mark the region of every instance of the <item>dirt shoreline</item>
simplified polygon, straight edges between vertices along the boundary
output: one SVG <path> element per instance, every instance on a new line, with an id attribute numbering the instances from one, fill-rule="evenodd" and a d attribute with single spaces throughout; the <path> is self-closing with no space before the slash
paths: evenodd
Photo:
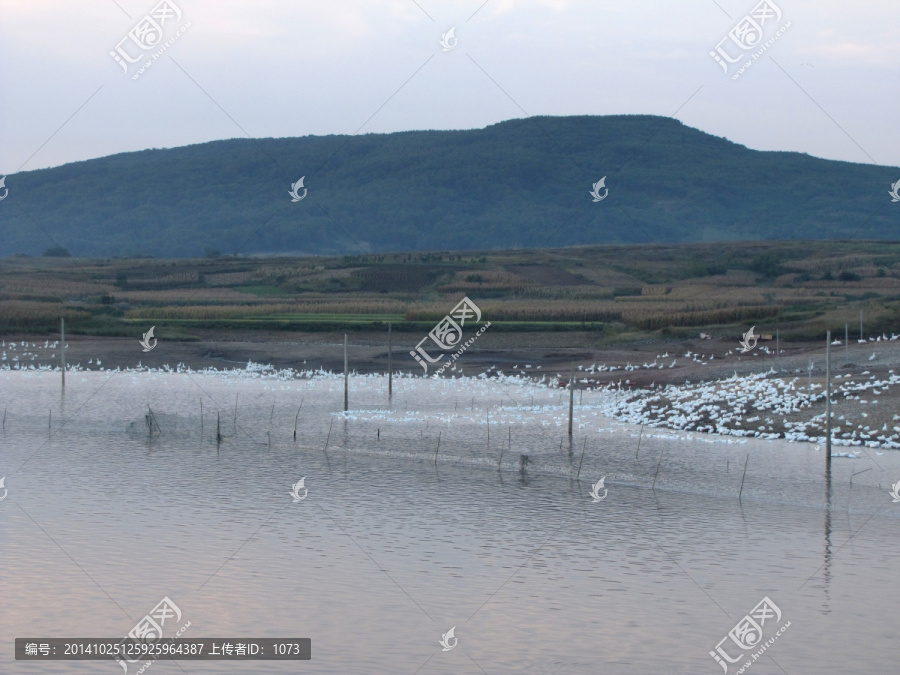
<path id="1" fill-rule="evenodd" d="M 737 339 L 677 340 L 601 346 L 593 333 L 492 333 L 488 329 L 443 375 L 477 375 L 493 367 L 507 374 L 520 373 L 536 377 L 560 375 L 566 382 L 573 362 L 579 378 L 600 385 L 628 381 L 629 388 L 714 380 L 729 376 L 763 372 L 771 368 L 783 374 L 805 374 L 813 361 L 813 377 L 824 375 L 824 342 L 781 343 L 781 354 L 776 361 L 774 341 L 759 344 L 758 348 L 749 354 L 740 354 L 740 345 Z M 158 334 L 155 348 L 145 353 L 138 339 L 79 336 L 67 336 L 66 363 L 91 369 L 175 366 L 180 363 L 193 369 L 244 367 L 248 361 L 283 368 L 341 371 L 343 367 L 343 333 L 286 333 L 280 332 L 207 336 L 195 341 L 168 340 Z M 900 340 L 875 342 L 832 346 L 832 368 L 837 372 L 859 373 L 871 367 L 893 367 L 900 364 Z M 348 334 L 350 369 L 362 373 L 386 372 L 388 367 L 387 334 L 370 332 Z M 422 337 L 396 332 L 393 337 L 393 370 L 424 375 L 423 369 L 409 353 Z M 23 365 L 59 365 L 59 350 L 43 349 L 47 335 L 12 334 L 2 337 L 7 342 L 36 344 L 35 358 L 22 359 Z M 590 373 L 591 364 L 605 365 L 616 370 Z M 429 368 L 430 375 L 448 361 L 446 357 Z M 640 367 L 656 363 L 652 368 Z"/>

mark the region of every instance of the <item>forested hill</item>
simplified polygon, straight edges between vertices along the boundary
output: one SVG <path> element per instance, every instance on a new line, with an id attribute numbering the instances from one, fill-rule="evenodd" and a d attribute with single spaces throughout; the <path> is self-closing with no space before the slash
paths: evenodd
<path id="1" fill-rule="evenodd" d="M 508 121 L 477 130 L 226 140 L 172 149 L 133 152 L 6 176 L 7 198 L 0 202 L 0 255 L 39 254 L 57 244 L 78 256 L 127 256 L 186 257 L 215 253 L 358 253 L 382 251 L 553 247 L 610 242 L 682 242 L 800 238 L 900 239 L 900 204 L 892 204 L 888 191 L 900 177 L 900 169 L 825 160 L 798 153 L 755 151 L 659 116 L 538 117 Z M 289 190 L 303 176 L 306 197 L 293 203 Z M 606 198 L 595 203 L 589 191 L 604 176 Z"/>

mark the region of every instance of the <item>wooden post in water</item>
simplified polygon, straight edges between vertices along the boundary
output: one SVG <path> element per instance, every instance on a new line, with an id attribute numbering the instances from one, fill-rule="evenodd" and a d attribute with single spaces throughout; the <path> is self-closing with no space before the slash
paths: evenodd
<path id="1" fill-rule="evenodd" d="M 860 308 L 860 340 L 864 340 L 863 331 L 863 310 L 864 309 Z"/>
<path id="2" fill-rule="evenodd" d="M 343 408 L 345 412 L 348 411 L 348 358 L 347 334 L 344 334 L 344 404 Z"/>
<path id="3" fill-rule="evenodd" d="M 389 400 L 392 396 L 392 327 L 389 321 L 388 327 L 389 331 L 388 340 L 388 386 Z"/>
<path id="4" fill-rule="evenodd" d="M 573 418 L 574 396 L 574 382 L 575 374 L 574 363 L 572 363 L 570 372 L 569 393 L 569 403 L 568 426 L 568 435 L 571 439 L 573 431 Z"/>
<path id="5" fill-rule="evenodd" d="M 330 434 L 332 429 L 333 421 L 333 417 L 330 421 L 330 423 L 328 433 L 328 434 L 326 438 L 325 448 L 324 446 L 323 452 L 327 451 L 327 447 L 330 439 Z"/>
<path id="6" fill-rule="evenodd" d="M 749 460 L 749 452 L 745 460 L 745 465 L 742 476 L 742 480 L 739 493 L 739 501 L 741 500 L 742 492 L 744 484 L 746 473 L 747 467 Z"/>
<path id="7" fill-rule="evenodd" d="M 64 317 L 61 317 L 61 353 L 60 357 L 61 361 L 62 386 L 63 390 L 65 386 L 65 372 L 66 368 L 65 349 L 65 332 Z"/>
<path id="8" fill-rule="evenodd" d="M 302 409 L 302 406 L 303 400 L 301 400 L 301 403 L 295 416 L 295 423 L 293 433 L 293 441 L 296 442 L 297 431 L 297 427 L 300 410 Z"/>
<path id="9" fill-rule="evenodd" d="M 829 329 L 826 339 L 827 343 L 826 350 L 826 470 L 830 472 L 831 462 L 831 439 L 832 435 L 831 430 L 831 359 L 830 355 L 831 337 L 831 332 Z"/>
<path id="10" fill-rule="evenodd" d="M 652 484 L 652 489 L 655 490 L 655 485 L 657 481 L 658 473 L 661 463 L 665 448 L 663 448 L 660 454 L 654 477 L 653 486 Z"/>
<path id="11" fill-rule="evenodd" d="M 849 324 L 845 323 L 845 362 L 849 357 L 848 353 L 849 337 L 849 332 L 848 325 Z"/>
<path id="12" fill-rule="evenodd" d="M 776 368 L 780 371 L 779 359 L 780 353 L 780 338 L 779 329 L 776 328 Z"/>
<path id="13" fill-rule="evenodd" d="M 580 472 L 582 465 L 585 451 L 586 447 L 586 436 L 583 443 L 583 446 L 580 460 L 579 465 L 576 476 L 576 480 L 578 480 L 580 476 Z"/>

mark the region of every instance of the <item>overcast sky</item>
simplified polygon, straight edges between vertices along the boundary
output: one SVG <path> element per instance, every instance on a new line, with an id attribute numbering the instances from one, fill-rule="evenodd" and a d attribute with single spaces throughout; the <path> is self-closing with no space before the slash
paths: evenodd
<path id="1" fill-rule="evenodd" d="M 764 41 L 781 32 L 765 53 L 735 80 L 736 67 L 750 58 L 751 48 L 726 74 L 710 54 L 720 43 L 724 53 L 737 59 L 741 48 L 727 36 L 759 0 L 208 0 L 174 0 L 179 11 L 162 22 L 163 40 L 175 40 L 147 71 L 133 78 L 158 45 L 144 51 L 127 36 L 160 0 L 0 0 L 0 175 L 134 150 L 180 146 L 218 139 L 472 128 L 528 115 L 647 114 L 673 116 L 688 125 L 757 149 L 798 151 L 832 159 L 900 166 L 900 7 L 895 0 L 774 0 L 782 17 L 770 10 L 762 27 Z M 129 58 L 144 57 L 125 71 L 111 55 L 119 47 Z M 453 27 L 456 39 L 445 52 L 440 37 Z"/>

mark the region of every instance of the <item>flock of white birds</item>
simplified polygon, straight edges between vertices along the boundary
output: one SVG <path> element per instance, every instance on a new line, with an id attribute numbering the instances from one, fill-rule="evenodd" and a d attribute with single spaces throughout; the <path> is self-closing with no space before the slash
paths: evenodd
<path id="1" fill-rule="evenodd" d="M 629 392 L 608 404 L 603 411 L 609 415 L 631 423 L 716 434 L 796 441 L 824 442 L 826 414 L 804 415 L 815 403 L 825 401 L 826 393 L 822 384 L 804 382 L 804 378 L 773 377 L 775 370 L 765 373 L 743 376 L 735 375 L 727 379 L 699 384 L 671 385 L 651 393 L 634 394 Z M 862 406 L 879 406 L 878 397 L 900 382 L 900 377 L 890 370 L 885 377 L 878 377 L 865 370 L 858 379 L 850 375 L 838 375 L 833 378 L 832 395 L 832 442 L 837 445 L 900 448 L 900 415 L 894 414 L 879 426 L 865 424 L 868 412 L 859 411 L 856 420 L 854 412 Z"/>
<path id="2" fill-rule="evenodd" d="M 696 433 L 822 443 L 825 439 L 824 386 L 802 377 L 781 377 L 773 368 L 767 372 L 690 384 L 657 386 L 654 382 L 649 389 L 632 388 L 629 379 L 590 390 L 588 404 L 575 406 L 580 428 L 594 427 L 599 433 L 610 429 L 597 422 L 588 424 L 585 415 L 612 418 L 620 424 L 633 424 Z M 509 376 L 495 365 L 476 376 L 457 376 L 435 380 L 412 373 L 395 373 L 394 378 L 433 389 L 435 394 L 447 399 L 474 398 L 497 402 L 497 423 L 538 423 L 541 427 L 565 425 L 568 410 L 559 393 L 567 378 L 560 374 L 534 373 L 542 368 L 515 364 Z M 837 445 L 900 449 L 900 416 L 879 408 L 879 397 L 900 381 L 892 369 L 879 377 L 867 371 L 857 375 L 837 375 L 833 378 L 832 401 L 832 442 Z M 257 378 L 283 380 L 340 380 L 344 375 L 320 369 L 294 370 L 249 362 L 244 369 L 219 370 L 212 368 L 196 371 L 182 365 L 105 369 L 100 359 L 91 358 L 86 366 L 71 363 L 66 369 L 77 372 L 101 370 L 109 372 L 204 373 L 232 378 Z M 58 371 L 60 366 L 31 363 L 41 357 L 56 358 L 60 342 L 1 342 L 0 370 Z M 580 374 L 673 368 L 678 360 L 667 353 L 657 355 L 654 362 L 621 366 L 598 365 L 578 366 Z M 504 411 L 503 397 L 497 397 L 498 385 L 501 391 L 513 387 L 520 399 L 532 391 L 540 406 L 508 403 Z M 694 362 L 706 365 L 716 357 L 688 351 L 684 356 Z M 354 381 L 386 379 L 383 374 L 363 375 L 353 374 Z M 594 380 L 579 376 L 576 380 L 582 387 L 598 387 Z M 398 416 L 393 421 L 426 420 L 426 416 Z M 869 410 L 875 414 L 881 424 L 868 425 Z M 892 334 L 869 341 L 895 340 L 900 337 Z M 812 415 L 813 405 L 822 412 Z M 369 417 L 376 412 L 370 409 L 364 412 Z M 390 413 L 382 411 L 376 414 L 392 417 Z M 441 418 L 445 412 L 433 411 Z"/>

